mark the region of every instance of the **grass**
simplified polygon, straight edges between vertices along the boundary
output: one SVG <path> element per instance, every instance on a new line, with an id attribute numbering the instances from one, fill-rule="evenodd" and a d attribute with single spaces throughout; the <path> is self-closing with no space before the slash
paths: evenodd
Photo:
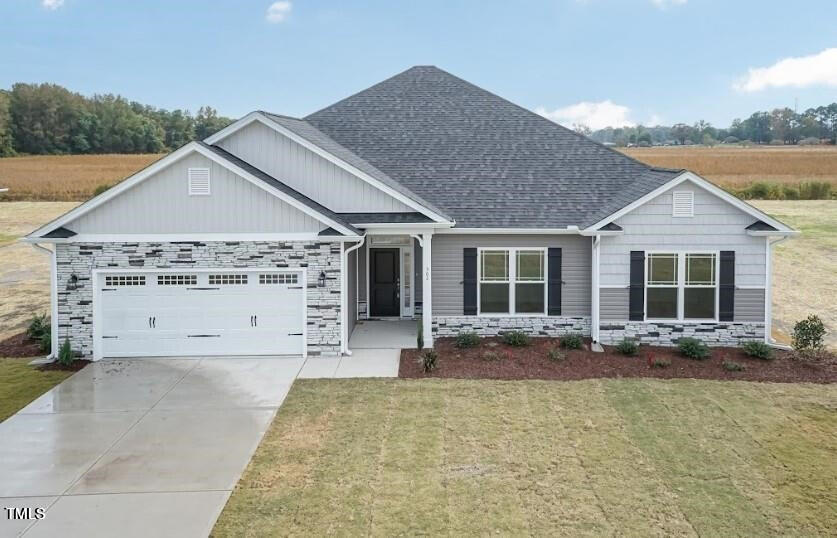
<path id="1" fill-rule="evenodd" d="M 73 372 L 53 371 L 40 371 L 28 365 L 32 358 L 0 358 L 0 423 L 9 417 L 48 390 L 70 376 Z"/>
<path id="2" fill-rule="evenodd" d="M 30 156 L 22 157 L 0 158 L 0 187 L 9 187 L 9 192 L 0 195 L 0 200 L 13 201 L 25 200 L 82 201 L 91 197 L 96 187 L 104 184 L 112 185 L 152 163 L 164 155 L 158 154 L 110 154 L 104 155 Z"/>
<path id="3" fill-rule="evenodd" d="M 834 409 L 837 387 L 705 381 L 605 380 L 573 382 L 433 380 L 355 380 L 297 380 L 213 529 L 213 536 L 337 535 L 692 535 L 729 536 L 828 535 L 837 527 L 837 414 Z"/>
<path id="4" fill-rule="evenodd" d="M 724 187 L 738 190 L 757 182 L 775 183 L 796 185 L 801 182 L 814 181 L 826 181 L 832 183 L 832 190 L 837 189 L 837 146 L 802 147 L 798 146 L 780 147 L 757 147 L 717 146 L 713 147 L 661 147 L 624 149 L 623 152 L 645 163 L 670 168 L 687 168 Z"/>

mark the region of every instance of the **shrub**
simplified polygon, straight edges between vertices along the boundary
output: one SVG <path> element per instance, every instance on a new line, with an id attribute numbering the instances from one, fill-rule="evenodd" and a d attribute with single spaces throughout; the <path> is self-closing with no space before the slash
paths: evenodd
<path id="1" fill-rule="evenodd" d="M 783 186 L 783 191 L 784 199 L 789 200 L 798 200 L 800 197 L 800 193 L 798 188 L 788 185 Z"/>
<path id="2" fill-rule="evenodd" d="M 515 330 L 502 333 L 502 341 L 506 344 L 515 347 L 524 347 L 530 345 L 530 340 L 528 336 L 524 332 L 519 330 Z"/>
<path id="3" fill-rule="evenodd" d="M 111 188 L 111 185 L 105 184 L 99 184 L 94 190 L 92 195 L 97 196 L 105 192 Z"/>
<path id="4" fill-rule="evenodd" d="M 807 200 L 811 200 L 830 199 L 832 187 L 831 183 L 824 181 L 811 181 L 809 182 L 803 182 L 799 184 L 799 189 L 800 199 Z"/>
<path id="5" fill-rule="evenodd" d="M 624 355 L 631 356 L 637 355 L 639 348 L 638 343 L 633 340 L 628 339 L 624 339 L 614 347 L 620 353 Z"/>
<path id="6" fill-rule="evenodd" d="M 770 186 L 766 183 L 762 182 L 758 182 L 753 184 L 746 189 L 748 196 L 746 197 L 753 199 L 767 199 L 770 191 Z"/>
<path id="7" fill-rule="evenodd" d="M 553 362 L 558 362 L 562 361 L 566 359 L 566 354 L 558 348 L 553 348 L 548 351 L 547 356 L 548 359 Z"/>
<path id="8" fill-rule="evenodd" d="M 49 318 L 48 319 L 45 313 L 38 315 L 33 315 L 29 322 L 26 332 L 28 338 L 32 340 L 39 340 L 45 332 L 51 331 L 51 326 Z"/>
<path id="9" fill-rule="evenodd" d="M 739 142 L 738 138 L 734 136 L 726 136 L 728 137 L 724 138 L 723 143 L 728 144 L 734 144 Z"/>
<path id="10" fill-rule="evenodd" d="M 670 366 L 672 362 L 668 359 L 659 357 L 655 357 L 652 355 L 648 355 L 648 363 L 650 368 L 665 368 Z"/>
<path id="11" fill-rule="evenodd" d="M 560 338 L 560 343 L 561 347 L 567 349 L 581 349 L 583 346 L 583 339 L 581 335 L 573 333 L 575 334 L 568 334 Z"/>
<path id="12" fill-rule="evenodd" d="M 75 359 L 75 354 L 72 349 L 68 338 L 66 338 L 64 342 L 61 346 L 59 350 L 57 359 L 58 363 L 64 366 L 68 366 L 72 364 Z"/>
<path id="13" fill-rule="evenodd" d="M 773 357 L 773 351 L 771 347 L 764 342 L 754 341 L 743 343 L 742 347 L 743 351 L 749 356 L 764 360 L 771 360 Z"/>
<path id="14" fill-rule="evenodd" d="M 480 343 L 481 340 L 477 333 L 472 331 L 467 332 L 462 332 L 458 334 L 455 340 L 455 346 L 461 349 L 477 347 Z"/>
<path id="15" fill-rule="evenodd" d="M 796 323 L 793 330 L 792 344 L 795 350 L 801 352 L 808 352 L 817 351 L 823 348 L 823 342 L 826 331 L 822 321 L 817 315 L 809 315 L 807 318 Z"/>
<path id="16" fill-rule="evenodd" d="M 50 330 L 43 333 L 40 338 L 38 342 L 39 346 L 39 350 L 43 353 L 49 354 L 52 350 L 51 345 L 52 343 L 51 330 Z"/>
<path id="17" fill-rule="evenodd" d="M 722 364 L 723 368 L 728 371 L 741 371 L 745 370 L 745 366 L 737 362 L 729 360 L 725 360 Z"/>
<path id="18" fill-rule="evenodd" d="M 495 351 L 490 350 L 485 352 L 485 353 L 481 355 L 481 359 L 485 361 L 497 361 L 501 359 L 502 358 L 500 354 Z"/>
<path id="19" fill-rule="evenodd" d="M 419 350 L 423 348 L 423 324 L 420 320 L 418 323 L 417 336 L 417 349 L 420 349 Z"/>
<path id="20" fill-rule="evenodd" d="M 437 367 L 438 352 L 430 349 L 421 354 L 418 361 L 424 373 L 429 373 Z"/>
<path id="21" fill-rule="evenodd" d="M 689 337 L 685 337 L 678 340 L 678 348 L 681 354 L 690 359 L 701 360 L 709 358 L 710 354 L 710 351 L 707 345 L 701 341 L 697 339 Z"/>

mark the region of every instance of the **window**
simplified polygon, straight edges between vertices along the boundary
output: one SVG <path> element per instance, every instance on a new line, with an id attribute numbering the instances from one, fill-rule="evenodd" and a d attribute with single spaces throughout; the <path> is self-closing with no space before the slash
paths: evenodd
<path id="1" fill-rule="evenodd" d="M 209 274 L 209 285 L 246 285 L 248 281 L 247 274 Z"/>
<path id="2" fill-rule="evenodd" d="M 142 275 L 121 275 L 117 276 L 105 276 L 105 286 L 144 286 L 146 283 L 146 277 Z"/>
<path id="3" fill-rule="evenodd" d="M 210 195 L 210 172 L 209 168 L 189 168 L 188 173 L 189 195 Z"/>
<path id="4" fill-rule="evenodd" d="M 263 285 L 284 284 L 298 284 L 298 274 L 294 273 L 271 273 L 269 274 L 259 274 L 259 284 Z"/>
<path id="5" fill-rule="evenodd" d="M 717 253 L 654 253 L 647 256 L 646 307 L 646 318 L 656 320 L 715 320 L 717 311 Z"/>
<path id="6" fill-rule="evenodd" d="M 672 197 L 672 217 L 694 217 L 694 193 L 691 191 L 674 191 Z"/>
<path id="7" fill-rule="evenodd" d="M 545 314 L 546 295 L 545 282 L 545 251 L 541 249 L 486 249 L 480 251 L 479 270 L 479 314 Z"/>
<path id="8" fill-rule="evenodd" d="M 157 285 L 197 285 L 197 275 L 158 275 L 157 280 Z"/>

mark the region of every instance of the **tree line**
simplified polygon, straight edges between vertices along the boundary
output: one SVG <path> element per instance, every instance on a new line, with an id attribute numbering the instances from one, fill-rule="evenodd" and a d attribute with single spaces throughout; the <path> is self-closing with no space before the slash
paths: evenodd
<path id="1" fill-rule="evenodd" d="M 36 84 L 16 83 L 8 90 L 0 90 L 0 157 L 24 154 L 152 153 L 156 153 L 173 150 L 190 141 L 202 139 L 230 124 L 233 120 L 219 115 L 209 106 L 201 107 L 194 116 L 187 110 L 166 110 L 128 100 L 118 95 L 108 94 L 86 97 L 55 84 Z"/>
<path id="2" fill-rule="evenodd" d="M 637 145 L 687 145 L 696 144 L 713 145 L 719 143 L 742 143 L 779 145 L 792 144 L 837 144 L 837 102 L 831 104 L 808 109 L 801 113 L 797 113 L 788 108 L 778 108 L 769 112 L 763 111 L 756 112 L 745 119 L 734 119 L 731 125 L 725 128 L 717 128 L 702 120 L 691 125 L 680 123 L 670 126 L 639 126 L 619 128 L 608 127 L 594 132 L 582 125 L 574 125 L 576 130 L 599 142 L 614 144 L 618 146 Z"/>

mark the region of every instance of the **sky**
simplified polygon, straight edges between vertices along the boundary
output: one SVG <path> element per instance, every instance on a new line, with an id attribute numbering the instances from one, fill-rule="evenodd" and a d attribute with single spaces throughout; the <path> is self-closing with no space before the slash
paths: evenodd
<path id="1" fill-rule="evenodd" d="M 364 1 L 272 0 L 0 0 L 0 87 L 9 88 L 14 82 L 53 82 L 83 94 L 114 93 L 161 108 L 194 110 L 208 104 L 225 116 L 238 117 L 257 109 L 295 116 L 306 115 L 415 65 L 434 65 L 563 124 L 583 123 L 590 127 L 692 123 L 703 118 L 720 128 L 755 111 L 787 106 L 800 110 L 837 101 L 837 0 L 517 0 Z"/>

